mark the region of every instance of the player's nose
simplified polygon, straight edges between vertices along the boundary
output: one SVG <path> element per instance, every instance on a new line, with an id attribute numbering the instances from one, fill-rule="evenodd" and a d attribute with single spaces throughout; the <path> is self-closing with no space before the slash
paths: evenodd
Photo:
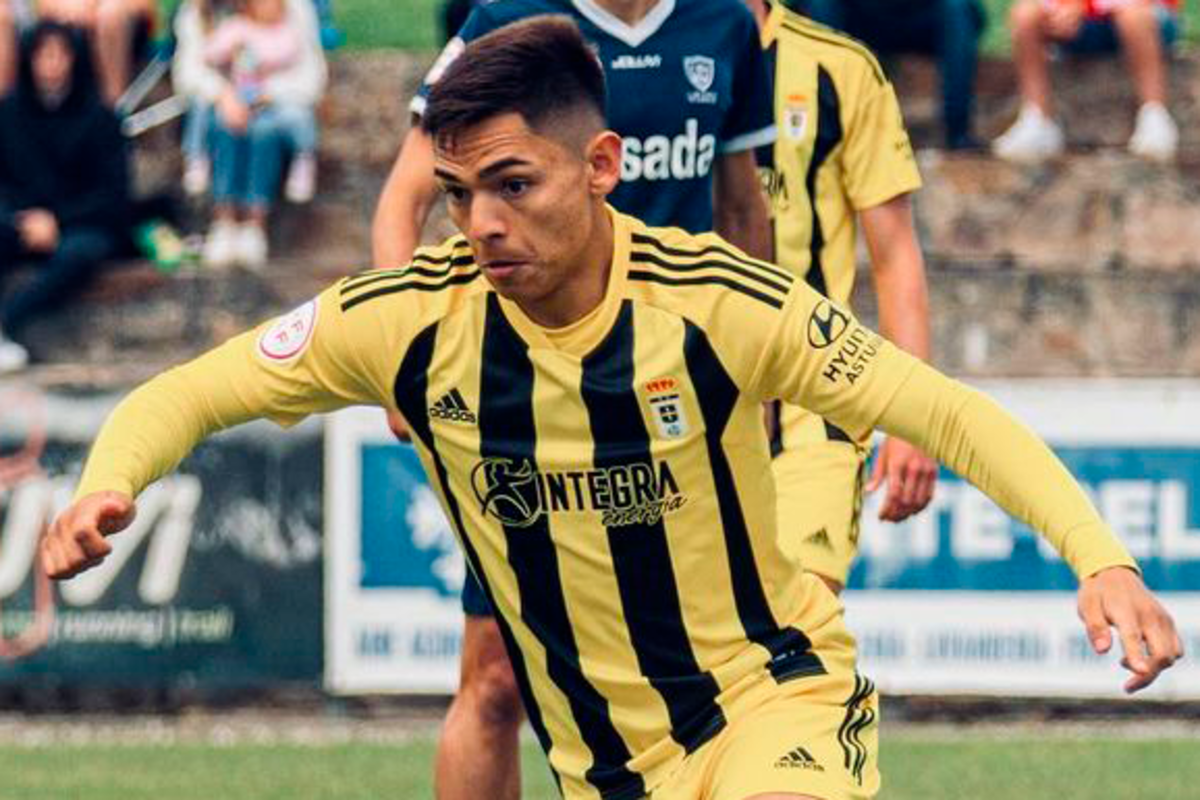
<path id="1" fill-rule="evenodd" d="M 477 241 L 484 241 L 501 239 L 507 234 L 508 228 L 504 213 L 503 203 L 497 199 L 490 198 L 484 195 L 480 195 L 473 199 L 469 214 L 467 234 L 468 238 Z"/>

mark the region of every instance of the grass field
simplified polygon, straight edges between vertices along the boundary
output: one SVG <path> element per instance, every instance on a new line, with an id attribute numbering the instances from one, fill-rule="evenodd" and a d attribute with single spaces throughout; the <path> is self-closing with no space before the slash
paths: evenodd
<path id="1" fill-rule="evenodd" d="M 411 800 L 431 797 L 430 768 L 433 746 L 427 739 L 404 745 L 361 744 L 330 746 L 232 746 L 188 745 L 172 747 L 117 746 L 0 747 L 0 800 L 284 800 L 373 800 L 378 797 Z M 883 800 L 949 799 L 990 800 L 1069 800 L 1154 798 L 1158 800 L 1194 800 L 1200 793 L 1200 740 L 1134 740 L 1001 738 L 923 739 L 918 731 L 885 742 Z M 557 796 L 535 745 L 524 747 L 526 785 L 524 798 L 553 798 Z"/>
<path id="2" fill-rule="evenodd" d="M 438 23 L 441 0 L 336 0 L 332 0 L 335 20 L 346 35 L 348 48 L 357 49 L 392 48 L 419 49 L 435 49 L 439 39 Z M 989 11 L 990 25 L 985 35 L 984 51 L 995 54 L 1005 53 L 1009 48 L 1006 23 L 1007 10 L 1012 4 L 1012 0 L 983 0 Z M 1200 0 L 1185 0 L 1185 34 L 1191 42 L 1200 41 Z"/>

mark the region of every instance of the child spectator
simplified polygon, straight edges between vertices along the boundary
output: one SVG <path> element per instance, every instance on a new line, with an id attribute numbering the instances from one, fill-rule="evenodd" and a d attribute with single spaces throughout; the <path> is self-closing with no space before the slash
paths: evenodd
<path id="1" fill-rule="evenodd" d="M 250 267 L 262 266 L 267 256 L 266 220 L 286 156 L 292 155 L 284 193 L 293 202 L 308 202 L 315 192 L 316 150 L 315 106 L 325 85 L 325 65 L 314 8 L 308 0 L 245 0 L 239 12 L 204 29 L 199 7 L 181 12 L 175 70 L 178 88 L 214 109 L 207 148 L 211 156 L 214 214 L 204 252 L 205 263 L 222 266 L 237 262 Z M 195 172 L 206 166 L 196 160 L 195 141 L 184 145 L 191 159 L 185 169 L 185 186 L 196 190 Z M 203 129 L 191 135 L 202 139 Z"/>
<path id="2" fill-rule="evenodd" d="M 946 146 L 950 149 L 971 149 L 978 146 L 971 130 L 978 43 L 986 23 L 986 15 L 979 0 L 808 0 L 806 4 L 809 17 L 863 41 L 873 50 L 883 55 L 914 52 L 932 55 L 938 59 L 942 86 L 943 118 Z"/>
<path id="3" fill-rule="evenodd" d="M 1048 69 L 1048 51 L 1051 44 L 1059 44 L 1071 53 L 1091 55 L 1124 50 L 1140 105 L 1128 147 L 1133 154 L 1155 161 L 1173 160 L 1178 146 L 1178 128 L 1166 107 L 1166 71 L 1164 51 L 1177 37 L 1178 0 L 1018 0 L 1011 12 L 1013 48 L 1022 104 L 1017 121 L 992 144 L 995 154 L 1008 160 L 1034 162 L 1058 155 L 1064 148 L 1064 133 L 1054 117 Z"/>
<path id="4" fill-rule="evenodd" d="M 29 357 L 24 347 L 13 341 L 36 316 L 80 289 L 103 262 L 117 252 L 127 236 L 129 198 L 127 160 L 118 120 L 104 104 L 94 86 L 86 44 L 76 31 L 55 22 L 42 22 L 32 30 L 19 60 L 16 91 L 0 103 L 0 280 L 20 265 L 32 262 L 37 267 L 31 283 L 6 295 L 0 305 L 0 373 L 22 368 Z"/>

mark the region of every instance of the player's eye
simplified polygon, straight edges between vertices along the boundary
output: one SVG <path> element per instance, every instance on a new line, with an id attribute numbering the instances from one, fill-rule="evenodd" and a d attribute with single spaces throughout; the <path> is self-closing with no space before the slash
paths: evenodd
<path id="1" fill-rule="evenodd" d="M 468 192 L 464 187 L 456 185 L 443 185 L 443 190 L 449 202 L 458 203 L 464 202 L 468 196 Z"/>
<path id="2" fill-rule="evenodd" d="M 528 190 L 531 184 L 529 180 L 521 178 L 510 178 L 504 180 L 501 185 L 502 194 L 506 197 L 511 198 L 518 198 L 525 194 Z"/>

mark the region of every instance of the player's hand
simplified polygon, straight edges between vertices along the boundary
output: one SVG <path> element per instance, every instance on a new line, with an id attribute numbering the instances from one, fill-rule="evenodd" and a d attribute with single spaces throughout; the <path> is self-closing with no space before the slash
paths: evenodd
<path id="1" fill-rule="evenodd" d="M 937 478 L 937 462 L 909 443 L 893 437 L 887 437 L 877 454 L 871 476 L 865 488 L 867 493 L 873 492 L 886 482 L 887 493 L 878 517 L 883 521 L 899 522 L 923 510 L 932 498 Z"/>
<path id="2" fill-rule="evenodd" d="M 248 128 L 252 114 L 252 109 L 238 97 L 235 91 L 231 88 L 223 92 L 218 99 L 216 105 L 218 115 L 222 123 L 232 132 L 236 134 L 244 133 Z"/>
<path id="3" fill-rule="evenodd" d="M 16 216 L 16 226 L 22 242 L 28 250 L 38 253 L 52 253 L 57 249 L 60 234 L 57 220 L 53 213 L 45 209 L 35 208 L 19 212 Z"/>
<path id="4" fill-rule="evenodd" d="M 411 432 L 403 416 L 398 412 L 389 410 L 386 415 L 388 427 L 398 440 L 405 442 L 411 441 Z"/>
<path id="5" fill-rule="evenodd" d="M 1135 571 L 1122 567 L 1115 567 L 1103 570 L 1083 580 L 1079 588 L 1078 610 L 1094 650 L 1102 655 L 1110 650 L 1113 638 L 1111 628 L 1116 627 L 1124 655 L 1121 664 L 1133 674 L 1124 684 L 1126 693 L 1133 693 L 1150 685 L 1162 671 L 1168 668 L 1183 656 L 1183 648 L 1172 617 L 1147 589 Z"/>
<path id="6" fill-rule="evenodd" d="M 40 554 L 42 566 L 49 577 L 60 580 L 70 578 L 101 563 L 113 548 L 105 537 L 125 529 L 135 518 L 135 505 L 130 497 L 120 492 L 105 491 L 89 494 L 74 503 L 56 518 L 42 542 Z"/>

